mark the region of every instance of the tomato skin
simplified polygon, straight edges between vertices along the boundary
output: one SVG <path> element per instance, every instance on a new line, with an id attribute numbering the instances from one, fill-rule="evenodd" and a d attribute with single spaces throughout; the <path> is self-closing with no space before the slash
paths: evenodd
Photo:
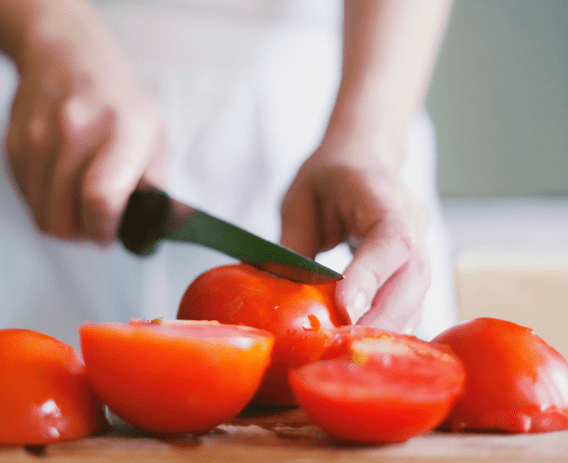
<path id="1" fill-rule="evenodd" d="M 58 442 L 78 439 L 103 432 L 108 426 L 102 404 L 88 383 L 83 361 L 74 348 L 47 335 L 34 331 L 22 329 L 1 329 L 0 337 L 0 445 L 42 445 Z"/>
<path id="2" fill-rule="evenodd" d="M 338 315 L 335 303 L 335 283 L 312 285 L 301 284 L 277 277 L 246 264 L 234 264 L 214 268 L 202 274 L 189 285 L 180 301 L 177 319 L 216 320 L 222 323 L 246 325 L 266 330 L 275 335 L 273 359 L 254 401 L 259 404 L 282 406 L 294 405 L 294 399 L 290 390 L 287 376 L 289 368 L 299 366 L 319 359 L 323 352 L 328 338 L 327 329 L 343 325 Z"/>
<path id="3" fill-rule="evenodd" d="M 327 355 L 340 355 L 337 359 L 321 360 L 290 371 L 289 376 L 290 384 L 298 402 L 313 422 L 337 439 L 360 443 L 383 443 L 400 442 L 433 429 L 444 419 L 461 391 L 464 379 L 464 371 L 460 361 L 447 348 L 439 349 L 411 336 L 399 335 L 376 329 L 354 327 L 338 331 L 333 348 Z"/>
<path id="4" fill-rule="evenodd" d="M 164 435 L 205 433 L 239 413 L 253 397 L 262 379 L 269 362 L 274 339 L 270 333 L 252 328 L 200 322 L 146 323 L 138 321 L 132 324 L 84 325 L 80 327 L 81 344 L 89 378 L 94 388 L 110 410 L 125 421 L 143 430 Z"/>
<path id="5" fill-rule="evenodd" d="M 568 428 L 568 362 L 556 351 L 530 329 L 505 320 L 490 318 L 477 318 L 454 326 L 441 333 L 431 341 L 436 344 L 447 344 L 459 356 L 466 370 L 466 381 L 463 394 L 458 400 L 442 427 L 454 431 L 467 430 L 521 433 L 554 431 Z"/>

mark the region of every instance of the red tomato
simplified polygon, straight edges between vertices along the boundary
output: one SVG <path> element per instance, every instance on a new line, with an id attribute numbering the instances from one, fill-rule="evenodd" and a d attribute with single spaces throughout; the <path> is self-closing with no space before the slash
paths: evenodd
<path id="1" fill-rule="evenodd" d="M 353 354 L 352 346 L 354 342 L 369 339 L 390 339 L 395 337 L 399 340 L 407 339 L 411 344 L 418 339 L 414 336 L 399 334 L 377 328 L 357 325 L 353 326 L 349 325 L 329 330 L 324 352 L 319 360 L 325 360 L 341 358 L 351 359 Z"/>
<path id="2" fill-rule="evenodd" d="M 327 338 L 327 328 L 337 327 L 342 324 L 336 311 L 335 300 L 335 283 L 312 285 L 299 284 L 267 273 L 245 264 L 236 264 L 214 268 L 199 276 L 187 289 L 181 301 L 177 315 L 177 319 L 217 320 L 223 323 L 248 325 L 269 331 L 275 335 L 276 340 L 271 364 L 255 400 L 258 403 L 272 405 L 293 405 L 294 401 L 288 384 L 287 375 L 289 367 L 296 367 L 317 360 L 322 355 Z"/>
<path id="3" fill-rule="evenodd" d="M 465 430 L 490 430 L 522 433 L 552 431 L 568 428 L 568 364 L 564 358 L 530 329 L 508 321 L 490 318 L 478 318 L 449 328 L 434 338 L 433 343 L 449 345 L 461 359 L 466 371 L 466 381 L 463 393 L 443 426 L 454 431 Z"/>
<path id="4" fill-rule="evenodd" d="M 212 322 L 195 322 L 145 323 L 139 321 L 131 324 L 83 325 L 80 329 L 81 344 L 90 381 L 102 400 L 117 416 L 140 429 L 161 434 L 203 434 L 240 412 L 251 399 L 258 388 L 268 365 L 274 340 L 270 333 L 253 328 L 224 325 Z"/>
<path id="5" fill-rule="evenodd" d="M 99 433 L 105 430 L 107 426 L 103 406 L 88 384 L 84 363 L 76 351 L 70 346 L 42 333 L 21 329 L 2 329 L 0 335 L 0 445 L 42 445 L 60 441 L 72 440 Z"/>
<path id="6" fill-rule="evenodd" d="M 333 346 L 333 352 L 342 356 L 337 359 L 318 361 L 290 371 L 290 383 L 298 402 L 313 422 L 335 438 L 360 443 L 375 443 L 400 442 L 433 429 L 444 419 L 461 390 L 464 379 L 464 371 L 459 359 L 447 349 L 439 349 L 415 338 L 374 329 L 353 327 L 347 330 L 340 330 L 336 338 L 340 343 Z"/>

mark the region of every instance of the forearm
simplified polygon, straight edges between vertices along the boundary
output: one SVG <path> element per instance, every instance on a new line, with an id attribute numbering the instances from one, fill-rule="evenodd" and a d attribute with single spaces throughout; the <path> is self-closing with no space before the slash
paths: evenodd
<path id="1" fill-rule="evenodd" d="M 14 1 L 12 0 L 0 0 L 0 50 L 15 60 L 21 48 L 31 24 L 39 13 L 40 7 L 40 2 L 29 0 Z"/>
<path id="2" fill-rule="evenodd" d="M 381 152 L 390 158 L 383 161 L 394 169 L 399 167 L 403 160 L 402 148 L 383 145 L 390 144 L 400 145 L 406 138 L 406 131 L 415 113 L 423 104 L 451 7 L 451 0 L 346 0 L 344 10 L 344 48 L 342 78 L 336 101 L 326 136 L 333 137 L 339 134 L 359 141 L 369 151 Z"/>
<path id="3" fill-rule="evenodd" d="M 30 57 L 58 47 L 64 48 L 71 47 L 85 39 L 87 40 L 93 31 L 97 35 L 97 40 L 106 40 L 105 34 L 100 34 L 105 28 L 95 9 L 88 0 L 0 0 L 0 50 L 13 59 L 17 65 L 21 69 Z"/>

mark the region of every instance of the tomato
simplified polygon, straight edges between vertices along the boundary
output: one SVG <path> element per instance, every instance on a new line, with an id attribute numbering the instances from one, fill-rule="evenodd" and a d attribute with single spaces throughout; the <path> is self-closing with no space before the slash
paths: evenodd
<path id="1" fill-rule="evenodd" d="M 213 268 L 201 275 L 190 284 L 181 300 L 177 316 L 178 319 L 216 320 L 224 323 L 248 325 L 269 331 L 276 336 L 272 362 L 254 402 L 262 404 L 285 406 L 295 404 L 288 384 L 287 375 L 289 368 L 298 366 L 317 360 L 322 355 L 327 338 L 326 329 L 342 325 L 335 304 L 335 283 L 312 285 L 301 284 L 277 277 L 245 264 L 236 264 Z"/>
<path id="2" fill-rule="evenodd" d="M 466 371 L 466 381 L 463 394 L 442 427 L 456 431 L 463 430 L 496 431 L 520 433 L 552 431 L 568 428 L 568 364 L 563 357 L 530 329 L 508 321 L 491 318 L 478 318 L 449 328 L 433 339 L 432 343 L 449 345 L 461 359 Z"/>
<path id="3" fill-rule="evenodd" d="M 240 412 L 251 399 L 259 386 L 269 362 L 274 339 L 270 333 L 253 328 L 225 325 L 212 322 L 185 322 L 161 323 L 157 320 L 147 323 L 139 321 L 131 324 L 87 324 L 80 327 L 81 345 L 89 378 L 94 388 L 110 410 L 125 421 L 143 430 L 160 434 L 203 434 Z"/>
<path id="4" fill-rule="evenodd" d="M 464 379 L 464 370 L 458 358 L 445 348 L 440 349 L 416 338 L 369 328 L 351 328 L 337 331 L 334 344 L 326 355 L 340 355 L 337 359 L 321 360 L 290 371 L 289 380 L 297 401 L 312 421 L 336 439 L 362 443 L 400 442 L 433 429 L 442 422 L 461 391 Z"/>
<path id="5" fill-rule="evenodd" d="M 42 445 L 60 441 L 72 440 L 103 432 L 107 426 L 103 405 L 94 393 L 87 380 L 84 363 L 76 351 L 70 346 L 42 333 L 21 329 L 2 329 L 0 335 L 0 445 Z"/>
<path id="6" fill-rule="evenodd" d="M 409 335 L 398 334 L 380 329 L 366 326 L 356 325 L 349 325 L 331 329 L 328 332 L 325 348 L 320 360 L 342 358 L 351 359 L 353 354 L 352 346 L 354 342 L 369 339 L 387 339 L 396 337 L 396 339 L 400 341 L 404 339 L 411 343 L 418 339 L 413 336 Z"/>

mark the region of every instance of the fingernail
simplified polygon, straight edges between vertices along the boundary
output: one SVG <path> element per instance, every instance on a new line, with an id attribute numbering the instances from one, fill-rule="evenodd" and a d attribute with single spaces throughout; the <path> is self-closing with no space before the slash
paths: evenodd
<path id="1" fill-rule="evenodd" d="M 368 299 L 366 295 L 363 291 L 358 291 L 355 295 L 350 301 L 347 305 L 347 311 L 351 318 L 353 324 L 357 322 L 360 317 L 364 314 L 366 307 L 368 303 Z"/>

